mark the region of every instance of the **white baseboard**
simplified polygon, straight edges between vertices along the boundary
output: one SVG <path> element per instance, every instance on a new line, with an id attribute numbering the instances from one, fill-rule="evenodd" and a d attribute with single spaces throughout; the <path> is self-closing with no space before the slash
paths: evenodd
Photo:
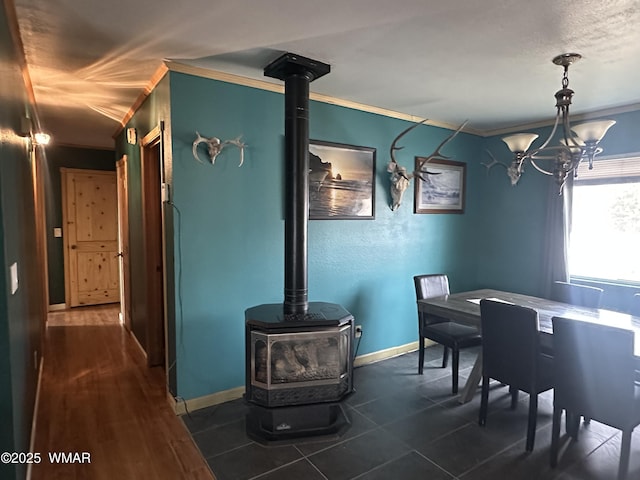
<path id="1" fill-rule="evenodd" d="M 236 387 L 231 389 L 222 391 L 196 398 L 186 400 L 174 398 L 168 393 L 168 401 L 172 409 L 177 415 L 181 415 L 204 408 L 220 404 L 225 402 L 242 398 L 245 392 L 245 387 Z M 376 362 L 414 351 L 418 349 L 418 341 L 411 343 L 363 355 L 356 357 L 354 364 L 356 367 Z"/>
<path id="2" fill-rule="evenodd" d="M 49 312 L 56 311 L 67 310 L 67 307 L 66 303 L 61 303 L 59 304 L 52 304 L 48 305 L 48 310 Z"/>

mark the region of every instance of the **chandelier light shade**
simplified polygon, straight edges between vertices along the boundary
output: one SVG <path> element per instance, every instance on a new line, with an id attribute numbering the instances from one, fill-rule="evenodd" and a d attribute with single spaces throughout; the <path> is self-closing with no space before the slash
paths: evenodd
<path id="1" fill-rule="evenodd" d="M 522 133 L 512 135 L 503 137 L 501 138 L 507 145 L 510 150 L 514 153 L 521 152 L 525 152 L 530 146 L 539 136 L 538 134 Z"/>
<path id="2" fill-rule="evenodd" d="M 573 126 L 571 129 L 585 145 L 591 142 L 599 143 L 603 139 L 609 128 L 616 123 L 614 120 L 601 120 L 599 121 L 595 121 L 587 122 Z"/>
<path id="3" fill-rule="evenodd" d="M 503 137 L 502 139 L 514 156 L 511 164 L 507 166 L 498 161 L 489 153 L 493 160 L 486 168 L 499 164 L 505 167 L 513 185 L 517 184 L 524 170 L 527 160 L 535 169 L 544 174 L 553 176 L 559 188 L 560 196 L 569 173 L 575 175 L 579 164 L 584 160 L 589 161 L 589 168 L 593 168 L 593 160 L 595 156 L 601 153 L 602 149 L 599 144 L 611 126 L 615 124 L 615 120 L 600 120 L 586 122 L 572 126 L 570 122 L 569 111 L 574 91 L 568 88 L 569 83 L 568 74 L 568 67 L 580 59 L 582 55 L 575 53 L 565 53 L 554 58 L 553 63 L 563 67 L 562 88 L 555 94 L 557 111 L 554 124 L 550 134 L 540 146 L 531 148 L 532 143 L 538 138 L 538 134 L 526 133 L 520 133 Z M 557 131 L 560 135 L 559 145 L 550 145 Z"/>

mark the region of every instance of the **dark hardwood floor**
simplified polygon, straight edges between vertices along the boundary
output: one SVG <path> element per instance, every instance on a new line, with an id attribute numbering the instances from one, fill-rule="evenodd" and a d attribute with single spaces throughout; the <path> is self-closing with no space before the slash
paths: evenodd
<path id="1" fill-rule="evenodd" d="M 148 368 L 139 347 L 118 322 L 118 306 L 86 307 L 49 314 L 43 371 L 36 427 L 34 452 L 41 452 L 42 462 L 32 466 L 31 480 L 183 479 L 210 480 L 214 478 L 180 419 L 171 410 L 166 400 L 164 369 Z M 49 459 L 49 452 L 88 452 L 91 463 L 52 463 Z"/>

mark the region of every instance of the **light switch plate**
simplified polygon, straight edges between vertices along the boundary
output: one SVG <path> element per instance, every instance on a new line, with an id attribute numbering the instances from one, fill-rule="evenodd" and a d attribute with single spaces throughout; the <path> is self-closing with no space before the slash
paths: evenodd
<path id="1" fill-rule="evenodd" d="M 161 186 L 161 201 L 164 203 L 169 203 L 171 202 L 170 189 L 170 185 L 167 183 L 162 183 Z"/>
<path id="2" fill-rule="evenodd" d="M 10 267 L 10 273 L 11 291 L 11 295 L 15 294 L 18 288 L 18 267 L 17 263 L 13 263 Z"/>
<path id="3" fill-rule="evenodd" d="M 53 229 L 54 231 L 54 237 L 59 238 L 63 237 L 62 236 L 62 228 L 58 227 L 57 227 Z"/>

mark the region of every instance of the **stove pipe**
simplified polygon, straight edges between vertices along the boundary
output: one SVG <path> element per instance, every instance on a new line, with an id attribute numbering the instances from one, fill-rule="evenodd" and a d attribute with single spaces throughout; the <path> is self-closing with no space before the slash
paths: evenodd
<path id="1" fill-rule="evenodd" d="M 309 199 L 309 83 L 331 71 L 329 65 L 291 53 L 285 53 L 265 67 L 264 75 L 285 81 L 285 257 L 284 314 L 306 314 L 308 309 L 307 264 L 307 235 Z"/>

